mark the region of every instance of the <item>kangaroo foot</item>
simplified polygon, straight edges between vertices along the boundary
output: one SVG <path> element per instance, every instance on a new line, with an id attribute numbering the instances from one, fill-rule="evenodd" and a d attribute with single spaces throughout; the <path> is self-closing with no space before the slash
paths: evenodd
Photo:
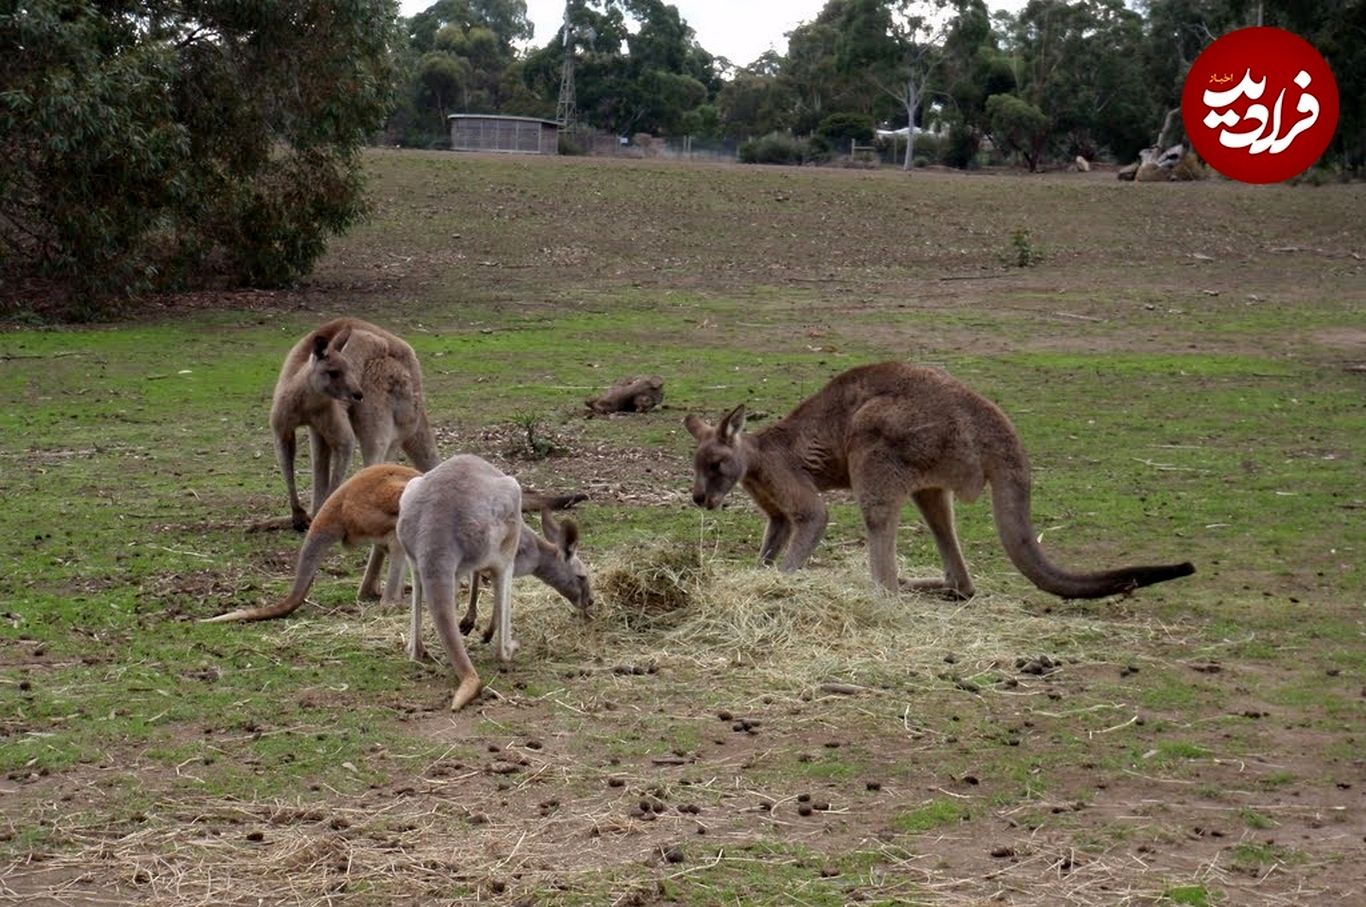
<path id="1" fill-rule="evenodd" d="M 475 619 L 472 617 L 466 617 L 461 620 L 458 626 L 460 633 L 464 636 L 468 636 L 475 624 Z M 484 642 L 488 642 L 486 638 Z"/>
<path id="2" fill-rule="evenodd" d="M 458 711 L 477 697 L 482 689 L 482 682 L 477 674 L 472 673 L 462 680 L 453 697 L 451 705 L 451 711 Z"/>
<path id="3" fill-rule="evenodd" d="M 409 640 L 406 648 L 407 654 L 410 660 L 416 662 L 423 662 L 427 660 L 428 656 L 424 645 L 420 639 Z"/>
<path id="4" fill-rule="evenodd" d="M 514 655 L 520 648 L 520 643 L 515 640 L 509 640 L 505 650 L 501 649 L 497 654 L 498 659 L 504 664 L 510 663 Z"/>
<path id="5" fill-rule="evenodd" d="M 357 602 L 373 602 L 380 601 L 382 597 L 378 588 L 370 587 L 363 587 L 358 591 L 357 598 Z"/>
<path id="6" fill-rule="evenodd" d="M 976 592 L 970 585 L 965 589 L 954 586 L 942 579 L 901 579 L 900 584 L 901 591 L 911 591 L 931 594 L 952 601 L 965 601 L 971 599 Z"/>
<path id="7" fill-rule="evenodd" d="M 300 532 L 306 532 L 311 524 L 311 519 L 306 512 L 301 510 L 293 512 L 291 519 L 291 523 L 294 530 Z"/>

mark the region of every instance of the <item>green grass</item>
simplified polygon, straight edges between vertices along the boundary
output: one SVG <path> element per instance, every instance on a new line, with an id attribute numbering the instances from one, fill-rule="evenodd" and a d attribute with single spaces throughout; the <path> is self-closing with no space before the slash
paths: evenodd
<path id="1" fill-rule="evenodd" d="M 1172 903 L 1189 907 L 1210 907 L 1217 902 L 1209 890 L 1204 885 L 1183 885 L 1169 888 L 1163 893 L 1163 899 Z"/>
<path id="2" fill-rule="evenodd" d="M 965 820 L 970 814 L 967 808 L 960 802 L 943 799 L 931 801 L 914 809 L 896 816 L 893 821 L 897 830 L 910 834 L 922 834 L 946 827 Z"/>

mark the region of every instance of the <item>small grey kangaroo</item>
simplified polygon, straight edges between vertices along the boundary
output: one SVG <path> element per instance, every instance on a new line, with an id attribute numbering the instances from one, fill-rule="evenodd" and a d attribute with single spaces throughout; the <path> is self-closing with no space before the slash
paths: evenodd
<path id="1" fill-rule="evenodd" d="M 477 573 L 489 574 L 495 590 L 496 653 L 501 662 L 509 662 L 518 645 L 511 637 L 511 586 L 522 529 L 520 484 L 484 460 L 472 455 L 456 455 L 408 483 L 401 496 L 396 532 L 408 560 L 412 579 L 412 631 L 409 641 L 409 657 L 421 658 L 421 608 L 424 597 L 459 682 L 450 707 L 456 711 L 475 699 L 483 685 L 465 649 L 456 621 L 456 596 L 462 579 L 475 581 Z"/>
<path id="2" fill-rule="evenodd" d="M 791 573 L 804 565 L 823 535 L 828 518 L 821 491 L 852 488 L 868 532 L 868 556 L 873 579 L 887 591 L 898 591 L 896 537 L 902 506 L 908 497 L 916 504 L 935 540 L 944 568 L 944 578 L 912 581 L 907 586 L 965 600 L 976 593 L 955 534 L 953 495 L 971 502 L 990 483 L 995 522 L 1006 553 L 1017 568 L 1040 589 L 1064 598 L 1099 598 L 1195 573 L 1192 563 L 1125 567 L 1100 572 L 1074 573 L 1051 563 L 1037 542 L 1030 517 L 1030 464 L 1016 430 L 1002 409 L 942 371 L 895 361 L 853 368 L 837 376 L 778 423 L 752 434 L 745 433 L 745 406 L 736 406 L 714 427 L 695 415 L 686 416 L 685 426 L 698 442 L 694 462 L 693 501 L 709 509 L 716 508 L 739 482 L 769 519 L 759 553 L 762 564 L 772 565 L 785 550 L 780 570 Z"/>
<path id="3" fill-rule="evenodd" d="M 285 358 L 274 392 L 270 419 L 279 463 L 289 496 L 292 526 L 301 532 L 344 478 L 357 443 L 365 466 L 393 459 L 401 447 L 418 470 L 425 471 L 437 465 L 436 443 L 425 412 L 420 365 L 412 348 L 398 336 L 357 318 L 341 318 L 325 323 L 298 341 Z M 311 511 L 302 508 L 295 481 L 296 432 L 299 427 L 308 427 L 313 477 Z"/>

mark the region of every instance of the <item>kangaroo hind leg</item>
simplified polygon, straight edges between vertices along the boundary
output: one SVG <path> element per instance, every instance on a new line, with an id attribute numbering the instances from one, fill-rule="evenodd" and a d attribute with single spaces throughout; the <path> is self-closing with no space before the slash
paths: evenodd
<path id="1" fill-rule="evenodd" d="M 952 491 L 942 488 L 928 488 L 913 492 L 912 497 L 934 538 L 944 570 L 944 580 L 918 580 L 908 583 L 908 588 L 939 593 L 953 599 L 964 600 L 969 599 L 976 593 L 960 548 L 955 526 Z"/>

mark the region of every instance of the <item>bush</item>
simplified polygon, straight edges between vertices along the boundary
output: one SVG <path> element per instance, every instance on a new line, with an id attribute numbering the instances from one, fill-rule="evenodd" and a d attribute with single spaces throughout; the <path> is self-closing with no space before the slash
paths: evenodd
<path id="1" fill-rule="evenodd" d="M 738 158 L 741 163 L 764 164 L 797 165 L 804 163 L 811 157 L 812 151 L 810 142 L 782 132 L 774 132 L 760 138 L 743 143 L 738 150 Z"/>
<path id="2" fill-rule="evenodd" d="M 852 142 L 866 144 L 871 142 L 875 134 L 875 124 L 872 117 L 864 114 L 850 113 L 837 113 L 829 116 L 822 120 L 815 130 L 815 135 L 821 137 L 834 149 L 842 152 L 847 150 Z"/>
<path id="3" fill-rule="evenodd" d="M 568 134 L 564 132 L 559 132 L 557 142 L 557 150 L 560 155 L 571 156 L 582 156 L 587 154 L 587 150 L 585 146 L 578 141 L 572 134 Z"/>
<path id="4" fill-rule="evenodd" d="M 388 47 L 393 11 L 386 0 L 357 0 L 344 4 L 242 4 L 233 0 L 166 0 L 151 17 L 137 4 L 108 4 L 85 0 L 31 0 L 0 20 L 0 46 L 24 49 L 0 58 L 0 246 L 5 270 L 22 279 L 40 279 L 74 301 L 76 316 L 93 316 L 108 299 L 154 289 L 174 289 L 222 276 L 235 283 L 279 285 L 305 274 L 324 250 L 326 238 L 345 229 L 362 214 L 359 148 L 382 122 L 390 97 L 393 69 Z"/>
<path id="5" fill-rule="evenodd" d="M 981 140 L 978 132 L 960 124 L 956 124 L 951 127 L 943 143 L 942 162 L 948 166 L 960 169 L 976 169 Z"/>
<path id="6" fill-rule="evenodd" d="M 937 135 L 926 133 L 915 135 L 913 151 L 913 155 L 916 160 L 923 158 L 929 164 L 936 164 L 941 162 L 945 143 L 943 138 Z"/>

